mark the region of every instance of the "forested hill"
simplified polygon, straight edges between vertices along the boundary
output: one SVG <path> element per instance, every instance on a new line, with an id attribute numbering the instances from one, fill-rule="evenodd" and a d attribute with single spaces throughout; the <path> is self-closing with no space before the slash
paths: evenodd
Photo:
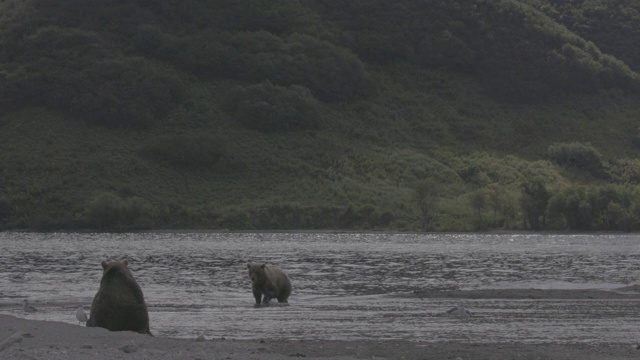
<path id="1" fill-rule="evenodd" d="M 632 0 L 240 0 L 4 0 L 0 2 L 0 229 L 123 231 L 157 229 L 324 229 L 438 231 L 514 230 L 633 231 L 640 229 L 640 2 Z"/>

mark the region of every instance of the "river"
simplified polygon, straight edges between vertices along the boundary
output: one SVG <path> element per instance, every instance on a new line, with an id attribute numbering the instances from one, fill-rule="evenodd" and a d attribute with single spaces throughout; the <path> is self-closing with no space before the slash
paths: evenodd
<path id="1" fill-rule="evenodd" d="M 106 259 L 127 259 L 131 270 L 143 290 L 150 314 L 151 331 L 157 336 L 193 338 L 201 334 L 208 338 L 249 339 L 275 338 L 308 340 L 405 339 L 419 341 L 518 342 L 636 343 L 640 326 L 639 301 L 634 299 L 497 299 L 421 298 L 410 295 L 425 289 L 452 290 L 529 288 L 546 289 L 612 289 L 640 282 L 640 236 L 616 234 L 574 235 L 540 234 L 447 234 L 326 233 L 31 233 L 0 232 L 0 313 L 33 319 L 77 323 L 73 314 L 78 303 L 88 307 L 99 286 L 102 269 L 99 263 Z M 288 305 L 276 304 L 255 308 L 246 267 L 247 262 L 261 262 L 281 267 L 291 279 L 294 288 Z M 468 321 L 448 316 L 446 311 L 461 302 L 474 313 Z M 22 301 L 26 298 L 40 311 L 26 315 L 22 310 Z"/>

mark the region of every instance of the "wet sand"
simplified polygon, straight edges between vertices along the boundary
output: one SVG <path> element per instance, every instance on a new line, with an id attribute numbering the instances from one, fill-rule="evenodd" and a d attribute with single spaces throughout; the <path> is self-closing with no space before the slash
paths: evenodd
<path id="1" fill-rule="evenodd" d="M 428 339 L 396 340 L 322 341 L 279 340 L 277 329 L 253 340 L 197 339 L 180 339 L 147 336 L 129 332 L 111 332 L 98 328 L 90 328 L 65 323 L 30 320 L 7 315 L 0 315 L 0 359 L 90 359 L 94 360 L 133 359 L 288 359 L 296 358 L 323 359 L 489 359 L 497 360 L 528 359 L 576 359 L 593 360 L 616 359 L 639 359 L 640 353 L 636 344 L 532 344 L 524 338 L 522 342 L 502 343 L 479 343 L 433 342 Z M 457 291 L 419 291 L 409 296 L 461 298 L 475 299 L 479 298 L 590 299 L 617 299 L 640 298 L 639 287 L 633 286 L 612 291 L 594 290 L 555 290 L 521 289 Z"/>
<path id="2" fill-rule="evenodd" d="M 449 298 L 472 299 L 600 299 L 604 300 L 611 299 L 640 299 L 640 285 L 633 285 L 609 290 L 591 289 L 572 290 L 562 289 L 495 289 L 463 290 L 437 290 L 432 289 L 422 290 L 417 290 L 407 296 L 421 298 Z"/>

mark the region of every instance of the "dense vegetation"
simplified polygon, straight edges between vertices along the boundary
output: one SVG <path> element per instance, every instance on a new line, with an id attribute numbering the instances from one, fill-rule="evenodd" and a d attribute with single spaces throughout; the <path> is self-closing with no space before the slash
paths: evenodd
<path id="1" fill-rule="evenodd" d="M 354 0 L 341 2 L 322 0 L 132 0 L 127 2 L 88 0 L 7 0 L 0 2 L 0 229 L 124 231 L 155 229 L 357 229 L 431 231 L 523 230 L 640 231 L 640 49 L 640 2 L 629 0 L 445 0 L 423 1 Z"/>

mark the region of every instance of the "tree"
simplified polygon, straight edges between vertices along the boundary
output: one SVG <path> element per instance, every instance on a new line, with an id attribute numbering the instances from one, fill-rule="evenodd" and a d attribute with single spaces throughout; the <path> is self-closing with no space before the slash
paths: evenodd
<path id="1" fill-rule="evenodd" d="M 98 229 L 112 229 L 117 228 L 121 225 L 126 208 L 126 204 L 122 199 L 115 195 L 107 192 L 102 192 L 90 199 L 86 207 L 85 213 L 89 224 Z"/>
<path id="2" fill-rule="evenodd" d="M 499 185 L 495 183 L 491 183 L 487 188 L 488 192 L 488 201 L 490 208 L 492 212 L 492 227 L 496 228 L 498 225 L 497 219 L 498 211 L 503 207 L 504 197 L 504 189 Z"/>
<path id="3" fill-rule="evenodd" d="M 520 204 L 524 214 L 525 220 L 530 229 L 537 231 L 545 227 L 546 225 L 546 210 L 550 195 L 542 178 L 537 177 L 528 180 L 523 183 L 521 196 L 520 200 Z"/>
<path id="4" fill-rule="evenodd" d="M 592 215 L 593 209 L 590 199 L 584 187 L 567 187 L 559 191 L 551 197 L 548 203 L 549 216 L 554 219 L 563 218 L 567 227 L 572 230 L 580 230 L 578 231 L 588 230 L 592 225 L 594 219 Z"/>
<path id="5" fill-rule="evenodd" d="M 437 214 L 438 203 L 438 199 L 440 191 L 435 183 L 431 181 L 426 180 L 417 184 L 415 191 L 415 199 L 419 207 L 421 216 L 420 219 L 420 228 L 425 231 L 432 230 L 432 226 Z"/>
<path id="6" fill-rule="evenodd" d="M 482 212 L 486 209 L 487 205 L 487 198 L 485 192 L 482 190 L 478 190 L 471 195 L 470 201 L 471 205 L 475 211 L 476 215 L 476 229 L 483 229 L 483 219 Z"/>
<path id="7" fill-rule="evenodd" d="M 8 199 L 4 197 L 0 196 L 0 225 L 4 224 L 11 214 L 11 205 Z"/>

